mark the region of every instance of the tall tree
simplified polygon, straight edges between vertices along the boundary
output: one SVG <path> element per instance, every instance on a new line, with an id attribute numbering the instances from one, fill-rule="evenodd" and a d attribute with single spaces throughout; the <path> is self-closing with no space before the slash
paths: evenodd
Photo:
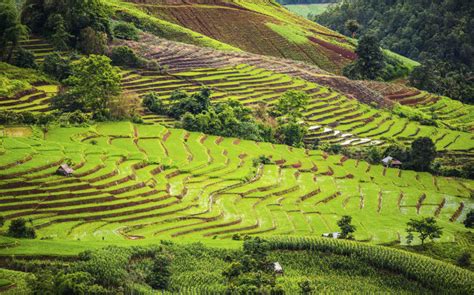
<path id="1" fill-rule="evenodd" d="M 119 69 L 111 65 L 111 61 L 108 57 L 96 55 L 91 55 L 88 57 L 84 57 L 72 64 L 72 73 L 64 82 L 68 87 L 65 93 L 58 95 L 53 101 L 54 106 L 65 111 L 73 111 L 78 109 L 83 111 L 94 112 L 106 111 L 111 98 L 121 93 Z"/>
<path id="2" fill-rule="evenodd" d="M 12 57 L 14 49 L 18 47 L 20 41 L 27 38 L 28 32 L 27 27 L 20 22 L 20 17 L 14 0 L 0 0 L 0 59 L 3 60 L 10 61 Z"/>
<path id="3" fill-rule="evenodd" d="M 437 154 L 435 145 L 431 139 L 427 137 L 420 137 L 413 141 L 411 147 L 411 164 L 412 168 L 418 171 L 429 171 L 431 165 L 435 158 Z"/>
<path id="4" fill-rule="evenodd" d="M 356 21 L 358 20 L 352 19 L 350 19 L 346 21 L 345 26 L 347 30 L 351 33 L 353 39 L 354 38 L 355 38 L 356 33 L 360 28 L 360 24 Z"/>
<path id="5" fill-rule="evenodd" d="M 359 39 L 358 45 L 356 51 L 358 57 L 356 61 L 344 68 L 344 74 L 350 78 L 355 79 L 365 79 L 374 80 L 380 77 L 385 66 L 384 56 L 382 51 L 378 40 L 375 35 L 371 34 L 366 34 Z"/>
<path id="6" fill-rule="evenodd" d="M 352 226 L 352 217 L 350 216 L 344 215 L 337 223 L 341 231 L 341 233 L 340 238 L 345 239 L 352 239 L 353 237 L 353 233 L 355 232 L 356 228 L 353 224 Z"/>

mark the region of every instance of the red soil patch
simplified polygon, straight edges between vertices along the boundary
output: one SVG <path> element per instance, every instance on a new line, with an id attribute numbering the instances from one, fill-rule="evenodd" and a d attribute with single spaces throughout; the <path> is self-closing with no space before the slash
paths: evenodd
<path id="1" fill-rule="evenodd" d="M 338 46 L 333 44 L 311 36 L 307 38 L 312 42 L 317 44 L 338 54 L 343 57 L 350 60 L 354 60 L 358 57 L 357 56 L 354 52 L 344 48 Z"/>
<path id="2" fill-rule="evenodd" d="M 169 137 L 171 136 L 171 132 L 169 131 L 167 131 L 167 132 L 163 137 L 162 141 L 165 142 L 166 142 Z"/>

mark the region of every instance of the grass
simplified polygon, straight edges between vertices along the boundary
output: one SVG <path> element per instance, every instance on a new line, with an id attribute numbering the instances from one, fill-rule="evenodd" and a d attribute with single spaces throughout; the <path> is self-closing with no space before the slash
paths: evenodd
<path id="1" fill-rule="evenodd" d="M 319 15 L 325 12 L 331 4 L 329 3 L 318 3 L 314 4 L 303 4 L 285 5 L 286 8 L 290 11 L 298 15 L 306 18 L 310 15 Z"/>

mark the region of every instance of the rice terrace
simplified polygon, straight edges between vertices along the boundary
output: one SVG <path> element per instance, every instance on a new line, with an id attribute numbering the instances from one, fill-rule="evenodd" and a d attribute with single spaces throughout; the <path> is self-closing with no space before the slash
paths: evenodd
<path id="1" fill-rule="evenodd" d="M 420 1 L 392 1 L 377 7 L 367 0 L 324 1 L 224 0 L 0 0 L 0 294 L 338 294 L 472 294 L 474 290 L 474 232 L 474 121 L 472 63 L 474 44 L 467 25 L 474 6 L 461 0 L 424 6 Z M 443 16 L 457 29 L 454 34 L 448 23 L 436 24 L 439 36 L 436 49 L 428 37 L 434 18 Z M 420 18 L 427 23 L 422 29 L 414 25 Z M 399 23 L 400 15 L 411 20 Z"/>

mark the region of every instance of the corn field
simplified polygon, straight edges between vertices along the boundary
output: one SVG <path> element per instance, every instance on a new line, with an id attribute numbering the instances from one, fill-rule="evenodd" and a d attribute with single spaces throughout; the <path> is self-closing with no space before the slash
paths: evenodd
<path id="1" fill-rule="evenodd" d="M 416 254 L 405 252 L 400 250 L 387 248 L 382 246 L 376 246 L 350 241 L 317 238 L 301 237 L 274 237 L 269 240 L 273 250 L 304 250 L 322 252 L 330 252 L 335 254 L 354 257 L 375 267 L 388 270 L 402 274 L 408 278 L 419 282 L 433 290 L 446 291 L 463 294 L 474 294 L 474 273 L 449 264 Z"/>

